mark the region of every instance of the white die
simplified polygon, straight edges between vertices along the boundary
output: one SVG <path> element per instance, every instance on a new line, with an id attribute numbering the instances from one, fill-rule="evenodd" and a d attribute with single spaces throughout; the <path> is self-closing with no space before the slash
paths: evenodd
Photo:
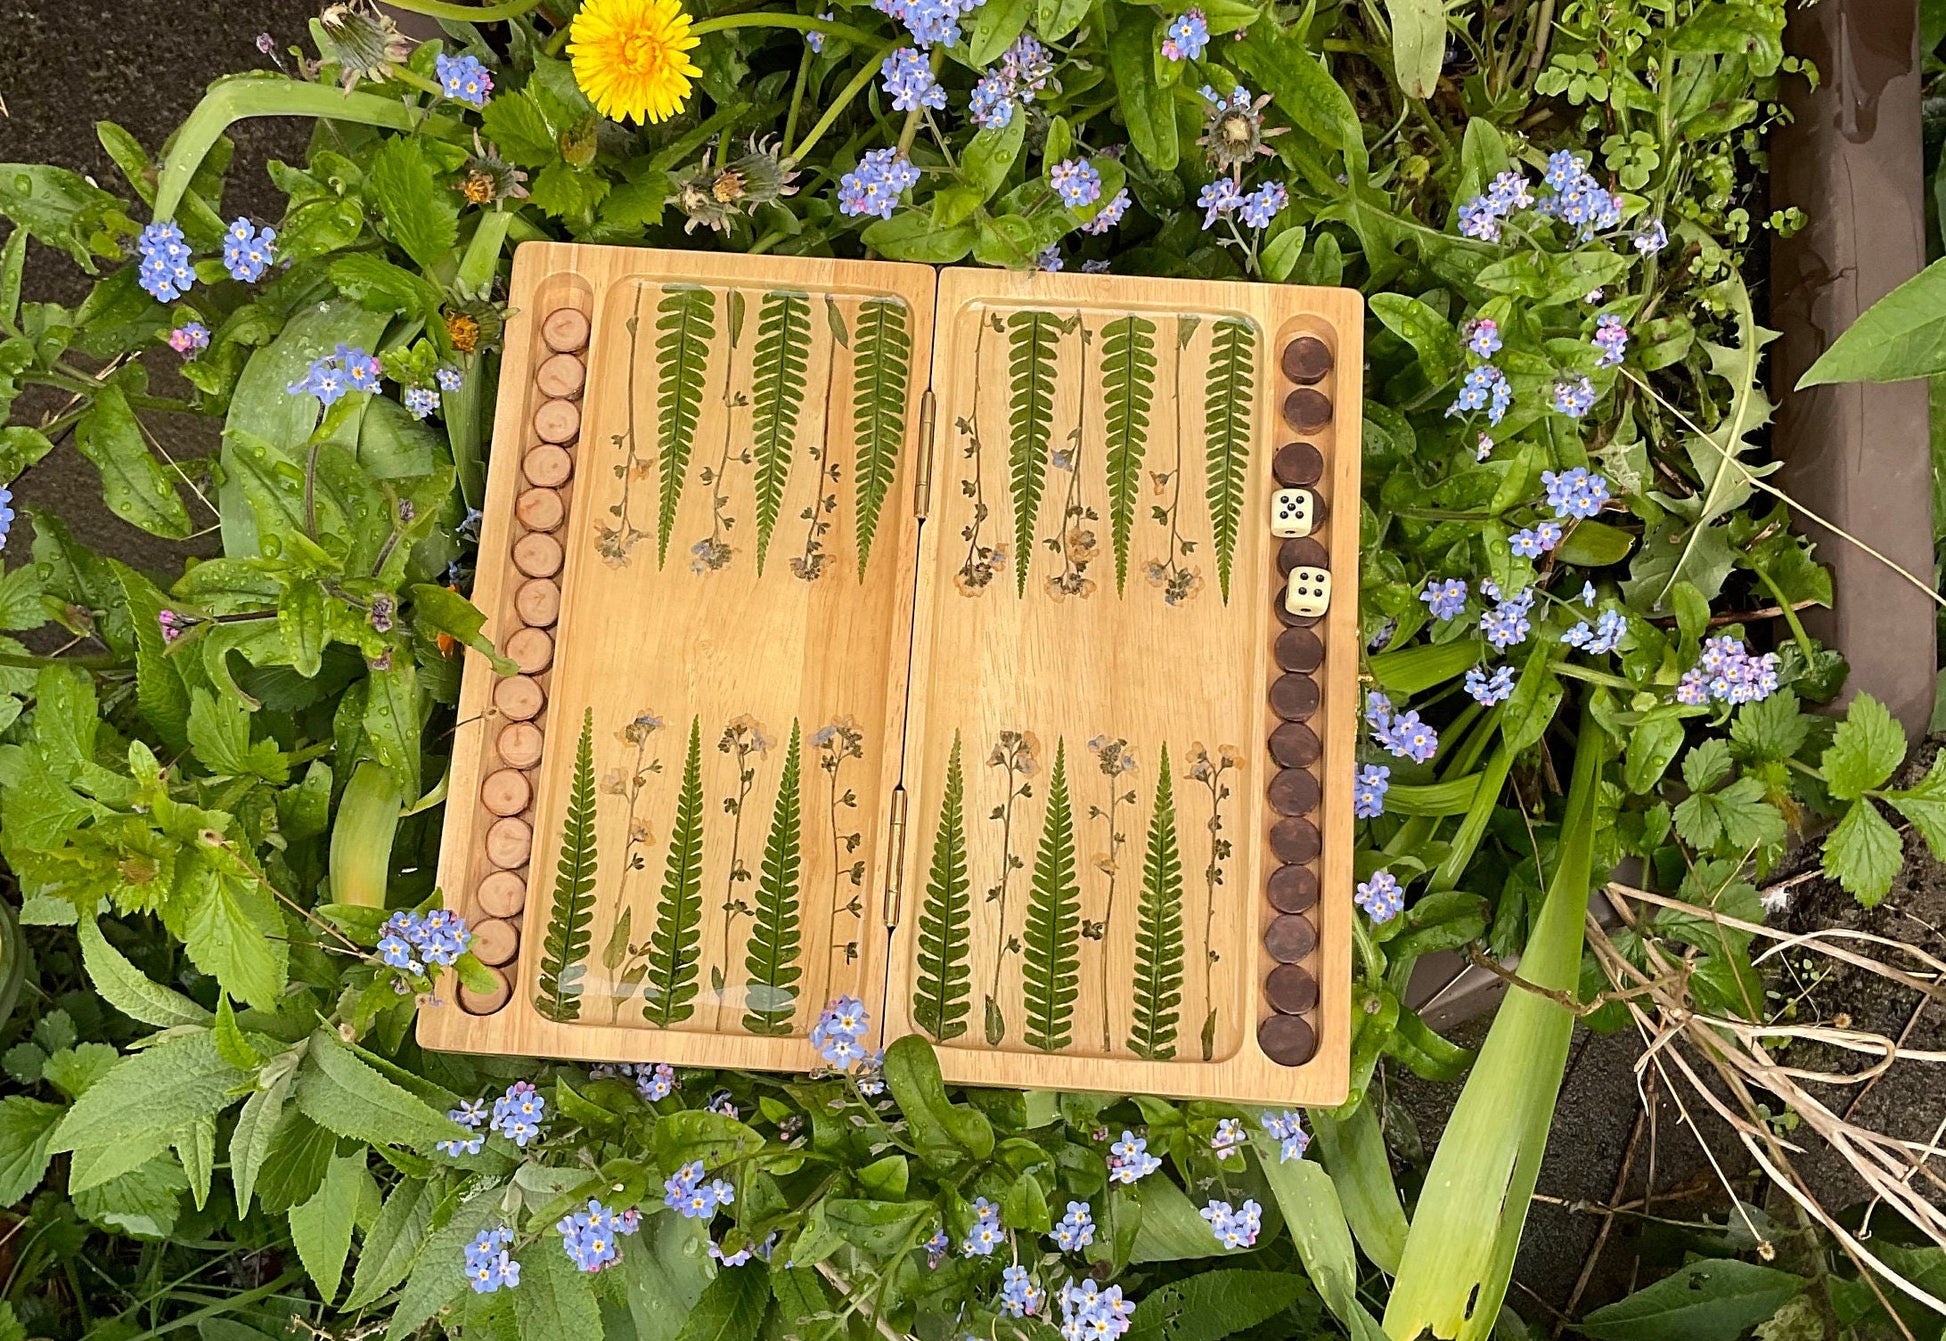
<path id="1" fill-rule="evenodd" d="M 1280 538 L 1296 538 L 1309 536 L 1315 528 L 1316 496 L 1311 490 L 1302 488 L 1287 488 L 1274 491 L 1272 498 L 1271 529 L 1273 536 Z"/>
<path id="2" fill-rule="evenodd" d="M 1331 591 L 1331 575 L 1328 569 L 1298 566 L 1291 569 L 1288 575 L 1285 597 L 1285 609 L 1291 614 L 1302 617 L 1319 617 L 1325 614 L 1329 606 Z"/>

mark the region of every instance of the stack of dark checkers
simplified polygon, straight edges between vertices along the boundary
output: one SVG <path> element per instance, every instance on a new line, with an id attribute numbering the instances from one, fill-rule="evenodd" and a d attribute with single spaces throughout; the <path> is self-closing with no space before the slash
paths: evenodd
<path id="1" fill-rule="evenodd" d="M 1317 768 L 1322 752 L 1320 739 L 1309 723 L 1321 704 L 1320 671 L 1326 648 L 1314 629 L 1319 617 L 1294 615 L 1286 609 L 1283 580 L 1293 567 L 1329 568 L 1329 549 L 1316 535 L 1285 540 L 1276 552 L 1273 597 L 1281 626 L 1272 651 L 1276 675 L 1269 687 L 1269 703 L 1276 724 L 1269 738 L 1270 866 L 1265 890 L 1273 911 L 1264 931 L 1264 948 L 1274 964 L 1263 985 L 1268 1012 L 1259 1024 L 1258 1040 L 1266 1056 L 1285 1066 L 1302 1065 L 1315 1054 L 1319 1040 L 1313 1016 L 1318 1004 L 1316 911 L 1320 886 L 1318 864 L 1323 839 L 1314 818 L 1322 796 Z M 1283 402 L 1283 421 L 1295 436 L 1277 449 L 1272 469 L 1279 488 L 1307 488 L 1317 493 L 1320 519 L 1333 501 L 1321 492 L 1326 471 L 1323 453 L 1309 438 L 1330 426 L 1333 414 L 1329 380 L 1335 364 L 1330 347 L 1314 336 L 1299 336 L 1282 349 L 1280 370 L 1291 387 Z M 1356 590 L 1337 593 L 1337 599 L 1356 600 Z"/>

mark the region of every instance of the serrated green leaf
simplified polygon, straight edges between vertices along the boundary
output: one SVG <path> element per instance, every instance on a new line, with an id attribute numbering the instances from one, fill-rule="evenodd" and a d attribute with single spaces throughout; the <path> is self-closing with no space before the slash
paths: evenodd
<path id="1" fill-rule="evenodd" d="M 577 746 L 573 778 L 552 904 L 544 936 L 534 1008 L 547 1019 L 565 1022 L 579 1018 L 587 957 L 591 946 L 597 864 L 596 818 L 597 808 L 592 750 L 593 711 L 587 708 Z"/>
<path id="2" fill-rule="evenodd" d="M 702 287 L 668 286 L 658 307 L 656 354 L 658 372 L 657 443 L 660 490 L 658 517 L 658 566 L 665 561 L 701 413 L 710 347 L 715 337 L 713 292 Z M 630 318 L 631 323 L 639 321 L 639 314 Z"/>
<path id="3" fill-rule="evenodd" d="M 969 1009 L 971 920 L 970 879 L 967 861 L 960 734 L 956 729 L 949 758 L 925 897 L 920 910 L 917 963 L 911 1007 L 913 1020 L 935 1039 L 946 1041 L 965 1034 Z"/>
<path id="4" fill-rule="evenodd" d="M 1734 1341 L 1755 1324 L 1763 1321 L 1806 1287 L 1807 1280 L 1793 1273 L 1734 1260 L 1690 1261 L 1665 1279 L 1588 1314 L 1577 1328 L 1599 1341 Z"/>
<path id="5" fill-rule="evenodd" d="M 1300 1273 L 1283 1271 L 1214 1270 L 1162 1286 L 1145 1295 L 1128 1334 L 1129 1341 L 1215 1341 L 1258 1326 L 1279 1315 L 1307 1291 L 1306 1283 Z"/>
<path id="6" fill-rule="evenodd" d="M 761 1270 L 732 1269 L 720 1271 L 705 1289 L 683 1322 L 675 1341 L 755 1341 L 769 1300 L 769 1291 L 765 1272 Z"/>
<path id="7" fill-rule="evenodd" d="M 1874 907 L 1890 889 L 1901 865 L 1902 847 L 1898 834 L 1867 797 L 1855 802 L 1825 840 L 1821 868 L 1866 907 Z"/>
<path id="8" fill-rule="evenodd" d="M 274 1077 L 264 1082 L 263 1087 L 252 1091 L 242 1107 L 232 1133 L 229 1149 L 231 1179 L 239 1214 L 248 1212 L 258 1176 L 271 1149 L 285 1113 L 285 1106 L 295 1083 L 297 1057 L 294 1050 L 278 1060 L 289 1060 Z"/>
<path id="9" fill-rule="evenodd" d="M 65 1111 L 61 1106 L 20 1095 L 11 1095 L 0 1099 L 0 1206 L 15 1206 L 39 1185 L 53 1159 L 49 1148 L 54 1131 Z"/>
<path id="10" fill-rule="evenodd" d="M 378 207 L 386 234 L 422 268 L 431 269 L 455 246 L 458 234 L 458 207 L 456 195 L 437 181 L 425 147 L 418 139 L 396 136 L 383 139 L 367 173 L 366 186 L 369 199 Z"/>
<path id="11" fill-rule="evenodd" d="M 1783 688 L 1764 699 L 1741 706 L 1731 725 L 1731 740 L 1740 755 L 1751 762 L 1781 761 L 1794 757 L 1808 740 L 1811 719 L 1801 711 L 1798 697 L 1794 691 Z"/>
<path id="12" fill-rule="evenodd" d="M 701 875 L 703 851 L 700 717 L 695 717 L 692 724 L 654 926 L 650 940 L 649 969 L 643 984 L 645 1019 L 663 1029 L 688 1019 L 695 1009 L 702 916 Z"/>
<path id="13" fill-rule="evenodd" d="M 1147 444 L 1156 364 L 1154 322 L 1131 313 L 1103 326 L 1099 385 L 1105 413 L 1107 482 L 1118 595 L 1125 589 L 1130 538 L 1142 485 L 1142 466 Z"/>
<path id="14" fill-rule="evenodd" d="M 183 946 L 198 968 L 216 978 L 225 991 L 259 1009 L 275 1010 L 288 979 L 290 934 L 277 905 L 261 885 L 221 874 L 203 884 L 201 895 L 183 923 Z"/>
<path id="15" fill-rule="evenodd" d="M 76 448 L 100 471 L 103 499 L 115 515 L 149 533 L 171 539 L 186 539 L 192 528 L 189 514 L 175 488 L 171 474 L 151 455 L 136 417 L 120 385 L 110 383 L 97 392 L 93 403 L 75 427 Z"/>
<path id="16" fill-rule="evenodd" d="M 193 1033 L 158 1044 L 123 1059 L 86 1089 L 66 1113 L 49 1147 L 54 1153 L 74 1152 L 68 1183 L 71 1193 L 104 1183 L 134 1169 L 167 1150 L 174 1135 L 202 1117 L 221 1111 L 246 1075 L 221 1058 L 209 1033 Z"/>
<path id="17" fill-rule="evenodd" d="M 1136 1056 L 1153 1061 L 1166 1061 L 1174 1056 L 1184 973 L 1184 948 L 1182 910 L 1182 870 L 1173 800 L 1172 772 L 1166 743 L 1162 746 L 1143 873 L 1143 886 L 1137 912 L 1133 1016 L 1127 1046 Z"/>
<path id="18" fill-rule="evenodd" d="M 753 1034 L 779 1036 L 788 1034 L 798 1002 L 800 936 L 799 917 L 801 817 L 800 782 L 800 722 L 794 718 L 756 888 L 752 923 L 746 947 L 746 1008 L 742 1026 Z"/>
<path id="19" fill-rule="evenodd" d="M 1211 352 L 1205 394 L 1206 489 L 1218 575 L 1225 604 L 1229 601 L 1230 583 L 1249 457 L 1257 330 L 1253 321 L 1225 316 L 1213 322 Z"/>
<path id="20" fill-rule="evenodd" d="M 384 1202 L 380 1214 L 363 1241 L 349 1294 L 341 1307 L 348 1311 L 368 1306 L 406 1278 L 425 1242 L 438 1198 L 430 1181 L 407 1177 L 395 1184 Z"/>
<path id="21" fill-rule="evenodd" d="M 1946 859 L 1946 753 L 1936 756 L 1932 766 L 1923 779 L 1912 788 L 1887 793 L 1885 797 L 1919 832 L 1937 858 Z"/>
<path id="22" fill-rule="evenodd" d="M 1065 770 L 1065 741 L 1059 739 L 1041 837 L 1029 889 L 1029 900 L 1023 931 L 1022 977 L 1025 1040 L 1032 1046 L 1052 1053 L 1070 1042 L 1073 1005 L 1079 994 L 1080 940 L 1080 893 L 1076 868 L 1072 812 Z"/>
<path id="23" fill-rule="evenodd" d="M 1851 703 L 1845 719 L 1838 725 L 1819 765 L 1833 798 L 1850 801 L 1882 786 L 1904 758 L 1906 745 L 1902 730 L 1885 705 L 1863 692 Z"/>
<path id="24" fill-rule="evenodd" d="M 414 1093 L 386 1077 L 340 1041 L 334 1028 L 322 1027 L 312 1034 L 293 1094 L 298 1109 L 320 1127 L 339 1136 L 376 1144 L 399 1144 L 429 1150 L 440 1139 L 462 1139 L 465 1131 Z"/>
<path id="25" fill-rule="evenodd" d="M 1018 310 L 1007 317 L 1010 377 L 1009 418 L 1009 476 L 1014 524 L 1017 594 L 1024 595 L 1032 555 L 1051 442 L 1061 321 L 1050 312 Z"/>
<path id="26" fill-rule="evenodd" d="M 180 993 L 156 983 L 106 941 L 95 919 L 85 918 L 76 922 L 85 971 L 104 1001 L 134 1020 L 160 1028 L 209 1024 L 210 1013 Z M 0 1198 L 0 1205 L 12 1204 L 8 1199 Z"/>
<path id="27" fill-rule="evenodd" d="M 806 390 L 811 338 L 810 297 L 802 292 L 778 291 L 766 293 L 760 306 L 757 338 L 752 361 L 752 422 L 758 570 L 760 574 L 788 482 L 799 418 Z"/>
<path id="28" fill-rule="evenodd" d="M 857 513 L 858 573 L 863 582 L 882 506 L 896 472 L 899 451 L 904 439 L 911 350 L 907 305 L 897 297 L 879 296 L 864 301 L 858 313 L 853 359 L 854 479 Z"/>
<path id="29" fill-rule="evenodd" d="M 350 1248 L 352 1231 L 362 1184 L 369 1180 L 366 1171 L 366 1152 L 361 1148 L 349 1154 L 334 1156 L 319 1189 L 311 1198 L 287 1212 L 292 1241 L 321 1298 L 327 1303 L 335 1297 Z"/>
<path id="30" fill-rule="evenodd" d="M 73 1194 L 73 1207 L 83 1218 L 109 1231 L 149 1240 L 164 1240 L 173 1233 L 181 1210 L 181 1195 L 188 1187 L 187 1177 L 174 1159 L 160 1155 L 110 1181 L 94 1185 Z"/>

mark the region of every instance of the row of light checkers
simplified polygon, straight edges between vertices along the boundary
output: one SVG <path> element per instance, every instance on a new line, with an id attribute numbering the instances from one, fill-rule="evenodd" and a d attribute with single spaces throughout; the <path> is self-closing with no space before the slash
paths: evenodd
<path id="1" fill-rule="evenodd" d="M 1316 490 L 1325 473 L 1324 455 L 1314 442 L 1299 440 L 1281 446 L 1273 459 L 1272 534 L 1281 540 L 1274 562 L 1285 583 L 1278 609 L 1280 629 L 1273 652 L 1278 673 L 1270 685 L 1269 702 L 1277 724 L 1267 744 L 1274 769 L 1266 788 L 1273 820 L 1268 838 L 1273 861 L 1265 893 L 1273 913 L 1263 932 L 1263 946 L 1274 965 L 1263 982 L 1263 997 L 1269 1011 L 1258 1023 L 1258 1042 L 1265 1055 L 1281 1066 L 1300 1066 L 1315 1056 L 1319 1039 L 1312 1017 L 1320 1000 L 1314 960 L 1318 945 L 1316 916 L 1322 836 L 1314 817 L 1323 793 L 1316 770 L 1322 755 L 1321 741 L 1310 723 L 1323 698 L 1317 677 L 1326 651 L 1315 626 L 1328 610 L 1331 586 L 1327 549 L 1312 535 L 1324 521 L 1324 501 Z M 1303 439 L 1328 433 L 1333 417 L 1329 387 L 1335 359 L 1328 344 L 1307 334 L 1291 340 L 1281 352 L 1281 371 L 1293 388 L 1282 403 L 1283 421 Z"/>

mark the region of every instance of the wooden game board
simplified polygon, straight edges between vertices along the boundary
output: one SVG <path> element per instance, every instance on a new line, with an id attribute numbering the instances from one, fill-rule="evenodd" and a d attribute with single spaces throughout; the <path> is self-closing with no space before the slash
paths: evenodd
<path id="1" fill-rule="evenodd" d="M 531 243 L 516 253 L 476 590 L 489 635 L 523 674 L 502 680 L 482 657 L 466 664 L 439 877 L 500 984 L 420 1015 L 419 1038 L 432 1048 L 777 1070 L 818 1066 L 807 1032 L 827 999 L 849 993 L 872 1011 L 874 1047 L 910 1031 L 930 1036 L 950 1081 L 1324 1105 L 1344 1097 L 1348 1074 L 1361 304 L 1348 290 L 1010 272 Z M 1338 595 L 1321 621 L 1285 613 L 1282 574 L 1294 565 L 1327 569 Z M 1308 539 L 1272 538 L 1271 492 L 1295 484 L 1316 490 L 1323 522 Z"/>

